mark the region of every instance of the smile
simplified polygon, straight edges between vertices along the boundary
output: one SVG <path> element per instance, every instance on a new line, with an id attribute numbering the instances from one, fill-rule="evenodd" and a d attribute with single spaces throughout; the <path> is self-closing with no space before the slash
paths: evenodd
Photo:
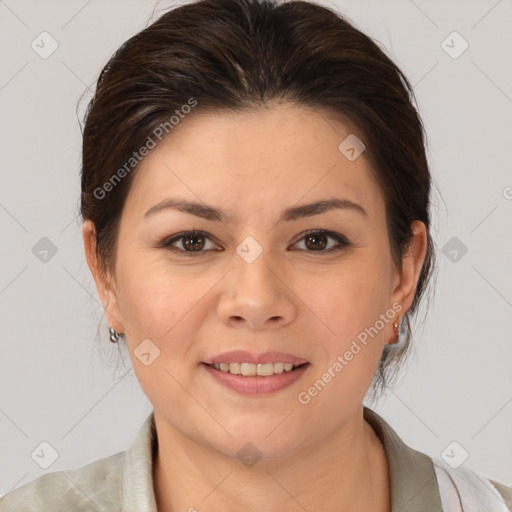
<path id="1" fill-rule="evenodd" d="M 311 365 L 309 362 L 296 365 L 289 363 L 278 362 L 274 363 L 261 363 L 257 364 L 244 362 L 240 363 L 220 363 L 210 364 L 202 363 L 203 367 L 214 380 L 222 386 L 242 395 L 264 395 L 274 393 L 284 389 L 294 384 L 301 379 L 304 374 Z M 224 369 L 220 369 L 222 364 Z"/>

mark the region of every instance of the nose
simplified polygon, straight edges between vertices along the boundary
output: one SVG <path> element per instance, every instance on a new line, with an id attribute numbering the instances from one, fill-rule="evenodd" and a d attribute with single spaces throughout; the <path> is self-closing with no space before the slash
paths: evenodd
<path id="1" fill-rule="evenodd" d="M 280 328 L 292 322 L 296 314 L 295 296 L 287 283 L 286 270 L 277 267 L 264 252 L 255 261 L 249 263 L 240 258 L 235 258 L 234 267 L 223 282 L 223 288 L 218 305 L 218 315 L 223 322 L 231 327 L 256 330 L 275 329 Z"/>

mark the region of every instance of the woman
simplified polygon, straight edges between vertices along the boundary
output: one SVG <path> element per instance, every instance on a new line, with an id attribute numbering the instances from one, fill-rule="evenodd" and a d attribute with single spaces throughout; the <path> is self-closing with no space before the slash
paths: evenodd
<path id="1" fill-rule="evenodd" d="M 82 193 L 83 236 L 86 255 L 110 328 L 111 342 L 126 342 L 138 381 L 155 409 L 128 450 L 73 471 L 50 473 L 8 494 L 0 503 L 0 510 L 246 511 L 503 511 L 512 510 L 512 489 L 461 467 L 455 468 L 408 447 L 382 418 L 362 403 L 368 391 L 377 395 L 389 384 L 411 340 L 410 322 L 429 283 L 435 262 L 429 214 L 431 182 L 420 119 L 412 103 L 412 89 L 403 74 L 373 41 L 331 10 L 309 2 L 278 3 L 252 0 L 203 0 L 173 9 L 121 46 L 103 70 L 87 112 L 83 138 Z"/>

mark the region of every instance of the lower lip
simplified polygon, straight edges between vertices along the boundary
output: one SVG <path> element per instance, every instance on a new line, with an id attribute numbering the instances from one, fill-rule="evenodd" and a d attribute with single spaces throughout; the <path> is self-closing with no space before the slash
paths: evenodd
<path id="1" fill-rule="evenodd" d="M 267 394 L 276 392 L 289 386 L 298 381 L 309 367 L 309 363 L 302 366 L 292 371 L 275 374 L 271 376 L 246 376 L 235 375 L 228 372 L 223 372 L 203 363 L 205 369 L 221 384 L 241 394 L 252 395 Z"/>

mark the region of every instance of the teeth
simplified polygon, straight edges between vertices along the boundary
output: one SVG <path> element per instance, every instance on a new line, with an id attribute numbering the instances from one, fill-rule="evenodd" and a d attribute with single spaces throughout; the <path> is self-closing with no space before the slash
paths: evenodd
<path id="1" fill-rule="evenodd" d="M 223 371 L 229 372 L 236 375 L 241 374 L 241 367 L 240 363 L 223 363 L 223 366 L 226 368 L 224 369 L 221 368 L 222 372 Z"/>
<path id="2" fill-rule="evenodd" d="M 235 375 L 252 376 L 271 376 L 275 374 L 292 371 L 294 368 L 293 364 L 280 362 L 259 364 L 247 363 L 243 362 L 243 363 L 236 362 L 236 363 L 223 363 L 217 364 L 213 364 L 212 367 L 223 372 L 228 372 Z"/>
<path id="3" fill-rule="evenodd" d="M 257 366 L 256 364 L 246 363 L 241 363 L 241 371 L 243 376 L 253 376 L 257 375 L 258 371 Z"/>
<path id="4" fill-rule="evenodd" d="M 284 363 L 280 362 L 276 362 L 275 364 L 274 362 L 274 373 L 283 373 L 284 369 Z"/>

